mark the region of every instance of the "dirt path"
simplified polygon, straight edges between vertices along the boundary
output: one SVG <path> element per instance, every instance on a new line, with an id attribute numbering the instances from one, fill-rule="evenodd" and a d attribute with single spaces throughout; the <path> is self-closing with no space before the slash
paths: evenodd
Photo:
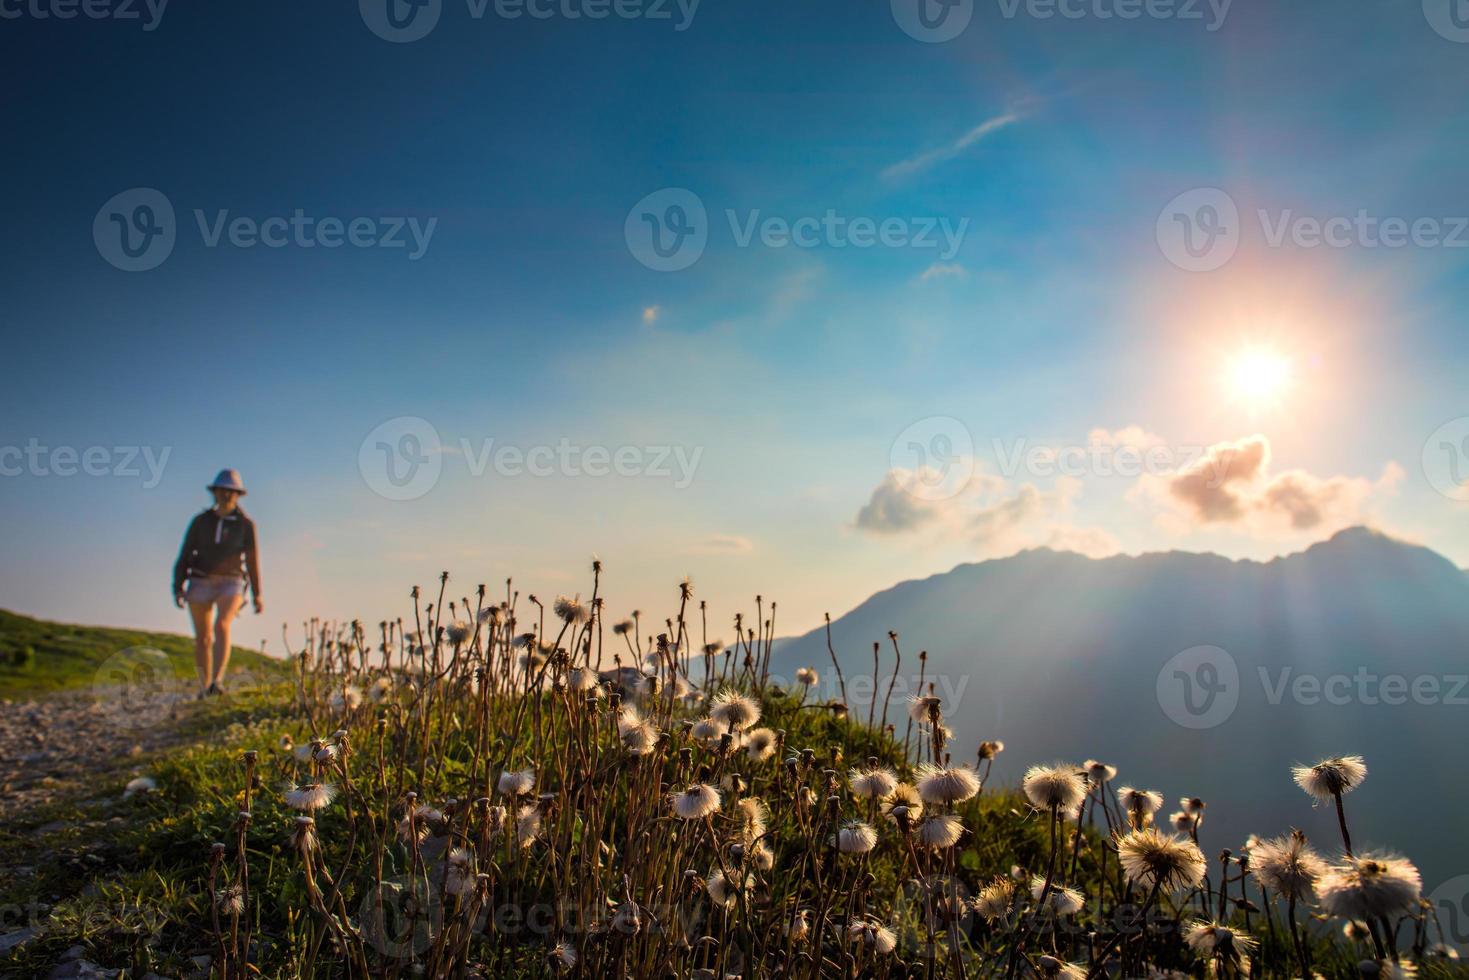
<path id="1" fill-rule="evenodd" d="M 181 741 L 177 721 L 194 704 L 191 685 L 170 681 L 105 686 L 64 692 L 23 700 L 0 700 L 0 815 L 0 819 L 20 814 L 38 805 L 84 793 L 98 793 L 103 780 L 125 774 L 146 755 Z"/>

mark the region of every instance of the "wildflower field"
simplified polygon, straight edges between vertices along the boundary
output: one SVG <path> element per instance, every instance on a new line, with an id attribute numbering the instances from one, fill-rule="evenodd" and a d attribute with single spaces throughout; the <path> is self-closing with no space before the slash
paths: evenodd
<path id="1" fill-rule="evenodd" d="M 686 581 L 671 591 L 667 615 L 610 616 L 595 563 L 587 600 L 477 591 L 456 597 L 446 575 L 430 594 L 414 589 L 406 616 L 373 624 L 310 622 L 290 635 L 294 680 L 259 684 L 210 709 L 215 727 L 202 743 L 161 758 L 109 832 L 114 874 L 48 910 L 43 935 L 3 965 L 16 976 L 39 976 L 59 951 L 80 944 L 92 959 L 133 976 L 297 977 L 958 978 L 1462 976 L 1407 859 L 1352 849 L 1351 794 L 1372 792 L 1367 760 L 1350 755 L 1256 778 L 1296 780 L 1303 806 L 1335 809 L 1341 836 L 1313 842 L 1283 826 L 1246 841 L 1212 840 L 1208 814 L 1231 803 L 1127 785 L 1125 760 L 1034 760 L 1018 786 L 991 785 L 994 758 L 1024 746 L 954 744 L 944 719 L 955 707 L 932 695 L 849 706 L 843 698 L 856 661 L 832 645 L 829 661 L 773 677 L 773 606 L 757 599 L 745 615 L 719 621 Z"/>

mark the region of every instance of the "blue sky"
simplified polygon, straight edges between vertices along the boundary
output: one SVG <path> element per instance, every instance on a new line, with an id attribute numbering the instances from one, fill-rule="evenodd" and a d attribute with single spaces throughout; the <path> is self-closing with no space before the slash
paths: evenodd
<path id="1" fill-rule="evenodd" d="M 1469 525 L 1452 476 L 1469 477 L 1464 309 L 1469 233 L 1461 229 L 1469 45 L 1441 35 L 1438 4 L 1231 3 L 1223 15 L 1115 18 L 1117 0 L 1086 0 L 1073 18 L 975 0 L 967 29 L 944 44 L 911 38 L 889 4 L 701 2 L 691 17 L 567 19 L 588 0 L 564 0 L 551 17 L 510 19 L 447 0 L 427 37 L 390 44 L 350 5 L 168 5 L 156 22 L 35 16 L 50 0 L 6 1 L 3 118 L 8 164 L 0 446 L 107 447 L 106 468 L 127 469 L 115 446 L 169 452 L 160 478 L 45 474 L 29 463 L 0 479 L 0 603 L 69 620 L 186 627 L 167 599 L 168 568 L 204 482 L 225 464 L 243 470 L 264 544 L 266 617 L 244 617 L 241 638 L 254 643 L 311 614 L 377 619 L 401 611 L 407 588 L 449 569 L 462 593 L 513 574 L 525 592 L 583 592 L 591 553 L 608 562 L 610 608 L 665 608 L 688 572 L 721 622 L 758 592 L 779 598 L 786 626 L 805 629 L 899 579 L 1047 543 L 1097 553 L 1183 548 L 1265 559 L 1362 520 L 1428 544 L 1469 566 Z M 291 216 L 365 220 L 376 237 L 415 221 L 427 247 L 318 247 L 208 244 L 217 222 Z M 358 459 L 369 432 L 404 416 L 427 420 L 440 443 L 438 481 L 413 500 L 385 500 Z M 110 264 L 92 229 L 131 212 L 133 188 L 155 188 L 174 211 L 175 246 L 155 268 L 130 273 Z M 626 229 L 666 215 L 666 188 L 685 188 L 704 207 L 707 245 L 687 269 L 661 272 L 641 264 Z M 639 475 L 529 474 L 471 466 L 485 440 L 519 449 L 566 444 L 624 451 Z M 1207 187 L 1238 208 L 1232 257 L 1205 272 L 1180 269 L 1168 231 L 1174 201 L 1199 221 Z M 907 243 L 855 247 L 821 230 L 813 248 L 740 242 L 737 229 L 827 216 L 893 223 Z M 914 437 L 931 452 L 959 444 L 945 493 L 914 489 Z M 1102 471 L 1118 445 L 1154 447 L 1165 462 L 1134 478 Z M 1190 494 L 1187 473 L 1225 458 L 1247 461 L 1237 480 Z M 1358 217 L 1420 228 L 1414 244 L 1384 248 Z M 1036 447 L 1068 451 L 1080 470 L 1005 464 Z M 1310 221 L 1335 219 L 1340 245 L 1312 245 Z M 662 473 L 675 447 L 697 463 L 689 480 Z M 928 227 L 962 232 L 954 255 L 926 243 Z"/>

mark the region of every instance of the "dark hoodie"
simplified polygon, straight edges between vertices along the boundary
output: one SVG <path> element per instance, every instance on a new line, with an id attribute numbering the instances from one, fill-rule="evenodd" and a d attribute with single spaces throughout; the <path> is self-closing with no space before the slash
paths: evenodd
<path id="1" fill-rule="evenodd" d="M 205 510 L 192 520 L 185 534 L 181 550 L 173 571 L 173 590 L 176 595 L 183 590 L 185 580 L 196 575 L 216 575 L 248 577 L 252 593 L 256 599 L 260 598 L 259 566 L 254 523 L 238 506 L 230 515 L 222 516 L 213 508 Z"/>

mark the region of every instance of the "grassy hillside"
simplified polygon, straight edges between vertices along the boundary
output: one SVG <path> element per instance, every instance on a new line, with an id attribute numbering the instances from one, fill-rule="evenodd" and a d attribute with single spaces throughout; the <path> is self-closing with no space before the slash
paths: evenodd
<path id="1" fill-rule="evenodd" d="M 123 800 L 120 785 L 97 786 L 103 797 L 0 827 L 0 905 L 24 910 L 31 932 L 0 969 L 40 977 L 70 951 L 132 976 L 457 978 L 869 978 L 873 980 L 1144 977 L 1403 976 L 1409 958 L 1422 978 L 1463 977 L 1456 964 L 1434 955 L 1441 927 L 1419 901 L 1418 871 L 1398 858 L 1342 854 L 1333 838 L 1298 842 L 1289 903 L 1280 894 L 1282 841 L 1259 844 L 1260 870 L 1211 836 L 1201 800 L 1168 817 L 1162 795 L 1127 791 L 1101 763 L 1037 765 L 1021 788 L 981 785 L 1003 744 L 951 745 L 940 698 L 886 706 L 870 720 L 818 695 L 814 673 L 790 688 L 769 680 L 770 637 L 750 631 L 732 648 L 696 645 L 685 626 L 686 586 L 672 632 L 634 647 L 633 621 L 602 627 L 599 604 L 561 597 L 548 623 L 538 601 L 519 621 L 510 602 L 468 623 L 425 621 L 425 635 L 324 628 L 310 640 L 294 679 L 245 689 L 183 717 L 192 740 L 148 763 L 149 787 Z M 1338 760 L 1354 786 L 1367 778 L 1358 761 Z M 1344 808 L 1341 837 L 1360 796 L 1373 791 L 1369 779 Z M 1372 917 L 1343 938 L 1359 907 Z M 1207 801 L 1212 814 L 1236 804 L 1223 798 Z"/>
<path id="2" fill-rule="evenodd" d="M 133 658 L 133 651 L 154 650 L 164 653 L 175 675 L 185 679 L 194 677 L 193 638 L 175 634 L 55 623 L 0 610 L 0 697 L 13 698 L 31 697 L 67 688 L 84 687 L 98 681 L 107 682 L 104 667 L 113 657 Z M 230 670 L 268 676 L 284 676 L 285 665 L 250 649 L 234 647 Z"/>

